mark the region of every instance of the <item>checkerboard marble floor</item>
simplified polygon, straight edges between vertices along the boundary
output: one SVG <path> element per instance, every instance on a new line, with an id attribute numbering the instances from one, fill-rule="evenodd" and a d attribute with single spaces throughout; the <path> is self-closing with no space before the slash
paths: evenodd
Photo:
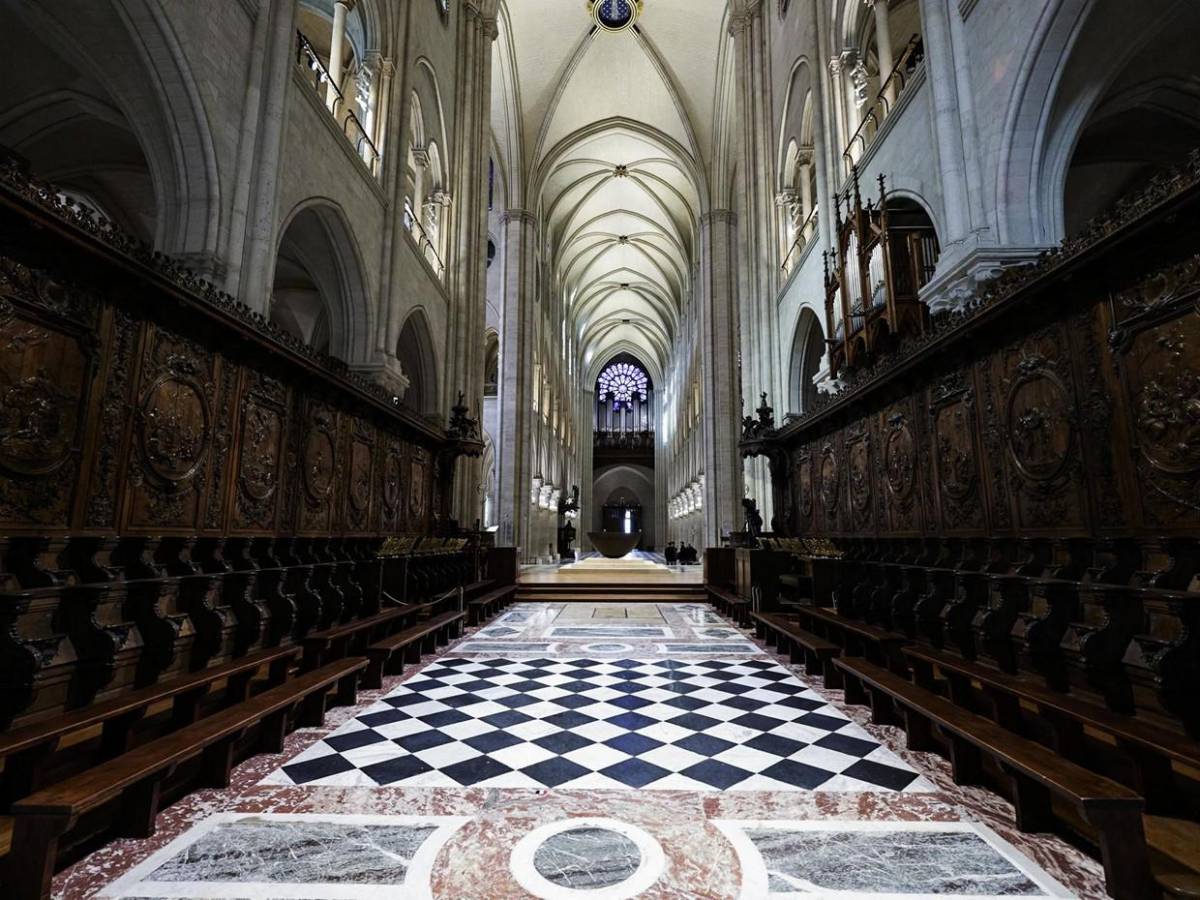
<path id="1" fill-rule="evenodd" d="M 364 692 L 360 707 L 333 709 L 323 727 L 289 734 L 284 754 L 254 757 L 236 769 L 230 789 L 197 792 L 164 810 L 152 840 L 115 842 L 55 878 L 55 898 L 242 898 L 371 900 L 398 897 L 499 900 L 577 896 L 734 898 L 808 895 L 895 896 L 899 886 L 914 900 L 953 895 L 1045 898 L 1069 896 L 1054 878 L 1062 877 L 1082 900 L 1104 900 L 1098 866 L 1064 844 L 1015 830 L 1010 808 L 953 786 L 944 762 L 905 750 L 894 729 L 868 725 L 864 708 L 841 706 L 839 695 L 778 658 L 705 604 L 571 603 L 521 603 L 377 691 Z"/>
<path id="2" fill-rule="evenodd" d="M 686 661 L 670 659 L 474 659 L 452 656 L 440 659 L 271 775 L 263 783 L 335 786 L 392 786 L 725 791 L 929 791 L 933 786 L 780 665 L 767 659 Z"/>

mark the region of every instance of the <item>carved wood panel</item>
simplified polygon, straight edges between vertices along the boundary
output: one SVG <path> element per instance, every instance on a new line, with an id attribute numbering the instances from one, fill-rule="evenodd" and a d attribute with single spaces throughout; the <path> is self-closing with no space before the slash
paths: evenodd
<path id="1" fill-rule="evenodd" d="M 240 405 L 238 450 L 234 475 L 232 527 L 236 531 L 274 532 L 277 527 L 284 468 L 283 456 L 288 428 L 288 394 L 286 386 L 280 381 L 264 374 L 248 371 L 244 375 L 243 392 Z"/>
<path id="2" fill-rule="evenodd" d="M 161 327 L 149 325 L 143 329 L 137 386 L 131 415 L 132 437 L 127 463 L 125 526 L 133 531 L 198 531 L 201 527 L 201 517 L 214 441 L 216 405 L 230 400 L 219 396 L 220 368 L 216 355 L 195 341 Z"/>
<path id="3" fill-rule="evenodd" d="M 322 534 L 332 531 L 334 511 L 334 494 L 339 472 L 339 440 L 337 415 L 331 408 L 317 401 L 311 401 L 302 431 L 301 443 L 298 449 L 298 492 L 299 496 L 297 530 L 298 534 Z"/>
<path id="4" fill-rule="evenodd" d="M 1200 351 L 1200 312 L 1196 308 L 1184 309 L 1173 303 L 1173 314 L 1160 321 L 1144 320 L 1127 341 L 1121 358 L 1134 452 L 1133 462 L 1143 522 L 1151 528 L 1193 530 L 1200 525 Z"/>
<path id="5" fill-rule="evenodd" d="M 977 434 L 975 391 L 970 369 L 961 369 L 942 379 L 930 389 L 928 396 L 931 450 L 937 492 L 939 523 L 946 534 L 968 534 L 982 531 L 986 524 L 982 494 L 979 445 Z"/>
<path id="6" fill-rule="evenodd" d="M 916 427 L 910 401 L 891 406 L 880 415 L 879 424 L 882 485 L 879 494 L 885 522 L 884 529 L 897 535 L 908 535 L 920 533 L 922 521 L 920 498 L 918 442 Z"/>
<path id="7" fill-rule="evenodd" d="M 61 528 L 68 524 L 75 494 L 79 487 L 80 449 L 98 359 L 94 325 L 95 312 L 87 299 L 7 259 L 0 266 L 0 529 L 34 526 Z"/>
<path id="8" fill-rule="evenodd" d="M 997 404 L 984 430 L 990 453 L 988 460 L 992 483 L 993 511 L 1002 529 L 1009 516 L 1020 533 L 1077 533 L 1088 527 L 1088 510 L 1077 405 L 1066 335 L 1062 327 L 1054 324 L 991 356 L 987 374 L 990 406 L 993 398 Z M 999 447 L 990 443 L 999 437 Z"/>

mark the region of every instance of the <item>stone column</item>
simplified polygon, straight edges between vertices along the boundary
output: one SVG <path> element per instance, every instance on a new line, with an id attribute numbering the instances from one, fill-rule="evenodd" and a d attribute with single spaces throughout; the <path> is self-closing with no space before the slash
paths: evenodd
<path id="1" fill-rule="evenodd" d="M 845 103 L 846 92 L 844 83 L 842 59 L 839 55 L 830 58 L 828 65 L 829 77 L 829 93 L 832 107 L 834 131 L 833 146 L 830 148 L 837 167 L 838 167 L 830 189 L 834 191 L 845 175 L 842 154 L 850 134 L 846 126 Z"/>
<path id="2" fill-rule="evenodd" d="M 742 495 L 742 468 L 737 446 L 741 404 L 741 387 L 736 376 L 739 333 L 740 329 L 735 277 L 735 216 L 729 210 L 713 210 L 701 218 L 701 364 L 705 369 L 701 382 L 704 395 L 702 411 L 705 483 L 705 540 L 708 546 L 718 546 L 721 534 L 737 528 L 736 511 Z"/>
<path id="3" fill-rule="evenodd" d="M 889 76 L 895 64 L 891 40 L 888 5 L 888 0 L 863 0 L 867 5 L 873 9 L 876 32 L 876 44 L 881 84 Z M 889 111 L 896 98 L 895 85 L 890 85 L 883 91 L 888 104 Z"/>
<path id="4" fill-rule="evenodd" d="M 330 84 L 327 90 L 326 103 L 335 114 L 341 111 L 337 107 L 338 92 L 341 91 L 343 74 L 343 60 L 345 45 L 347 17 L 356 0 L 336 0 L 334 7 L 334 15 L 329 68 Z"/>
<path id="5" fill-rule="evenodd" d="M 760 0 L 736 0 L 731 9 L 730 30 L 735 42 L 744 216 L 738 236 L 743 252 L 738 270 L 742 285 L 741 314 L 744 325 L 742 367 L 744 396 L 755 397 L 762 391 L 775 398 L 783 392 L 775 299 L 781 270 L 774 259 L 775 233 L 773 184 L 775 184 L 770 63 L 767 42 L 766 5 Z"/>
<path id="6" fill-rule="evenodd" d="M 378 95 L 380 99 L 380 105 L 376 114 L 374 132 L 372 138 L 382 160 L 384 155 L 391 107 L 390 99 L 395 70 L 395 63 L 390 59 L 385 58 L 380 60 L 378 79 Z"/>
<path id="7" fill-rule="evenodd" d="M 424 147 L 413 147 L 412 152 L 414 163 L 414 180 L 412 202 L 412 211 L 414 219 L 423 226 L 421 219 L 425 199 L 426 185 L 430 160 L 430 155 Z"/>
<path id="8" fill-rule="evenodd" d="M 242 239 L 232 238 L 229 252 L 230 266 L 226 283 L 227 289 L 249 307 L 263 314 L 268 315 L 279 216 L 278 201 L 283 133 L 286 125 L 287 98 L 290 89 L 296 49 L 296 0 L 265 0 L 255 24 L 254 47 L 261 47 L 264 58 L 260 71 L 255 67 L 260 80 L 249 87 L 243 124 L 243 139 L 239 149 L 238 182 L 235 190 L 232 234 L 240 233 Z"/>
<path id="9" fill-rule="evenodd" d="M 463 0 L 458 9 L 457 76 L 455 91 L 455 123 L 450 191 L 455 204 L 443 221 L 447 288 L 450 297 L 446 348 L 447 384 L 456 391 L 463 390 L 469 407 L 477 410 L 482 403 L 486 276 L 488 197 L 487 177 L 490 141 L 492 46 L 498 32 L 496 20 L 499 0 Z M 477 479 L 474 475 L 460 478 L 461 488 L 456 490 L 454 509 L 460 517 L 473 505 L 469 488 Z M 463 461 L 473 472 L 478 470 L 478 460 Z"/>
<path id="10" fill-rule="evenodd" d="M 531 212 L 510 208 L 501 219 L 505 234 L 503 245 L 503 289 L 501 315 L 500 381 L 499 386 L 500 432 L 497 444 L 499 546 L 520 546 L 524 555 L 537 552 L 530 544 L 529 526 L 532 513 L 530 505 L 531 480 L 534 473 L 533 459 L 535 415 L 532 403 L 536 386 L 532 362 L 535 340 L 534 324 L 536 277 L 537 223 Z"/>
<path id="11" fill-rule="evenodd" d="M 929 81 L 934 107 L 934 133 L 940 183 L 943 197 L 943 226 L 939 237 L 943 254 L 954 255 L 956 244 L 962 244 L 967 237 L 970 219 L 963 132 L 959 114 L 957 80 L 946 0 L 921 0 L 920 4 Z"/>

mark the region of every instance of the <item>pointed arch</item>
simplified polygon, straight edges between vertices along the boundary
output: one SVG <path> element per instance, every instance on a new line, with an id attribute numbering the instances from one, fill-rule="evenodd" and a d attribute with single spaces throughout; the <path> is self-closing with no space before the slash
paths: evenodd
<path id="1" fill-rule="evenodd" d="M 299 339 L 350 364 L 365 362 L 369 357 L 374 315 L 361 254 L 344 211 L 334 202 L 325 198 L 311 198 L 296 206 L 282 222 L 272 283 L 271 320 Z"/>
<path id="2" fill-rule="evenodd" d="M 439 368 L 431 329 L 424 309 L 418 306 L 409 313 L 401 330 L 396 349 L 396 355 L 410 383 L 402 400 L 405 406 L 423 415 L 434 415 L 439 411 L 438 400 L 440 394 L 438 378 Z"/>

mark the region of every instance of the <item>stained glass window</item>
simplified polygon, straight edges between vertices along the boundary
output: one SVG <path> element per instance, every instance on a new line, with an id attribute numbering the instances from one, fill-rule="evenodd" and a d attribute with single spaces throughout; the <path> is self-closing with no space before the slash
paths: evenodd
<path id="1" fill-rule="evenodd" d="M 626 362 L 616 362 L 604 369 L 598 379 L 598 387 L 602 395 L 611 396 L 615 404 L 630 404 L 635 396 L 644 401 L 647 400 L 648 378 L 644 371 L 636 365 Z"/>

